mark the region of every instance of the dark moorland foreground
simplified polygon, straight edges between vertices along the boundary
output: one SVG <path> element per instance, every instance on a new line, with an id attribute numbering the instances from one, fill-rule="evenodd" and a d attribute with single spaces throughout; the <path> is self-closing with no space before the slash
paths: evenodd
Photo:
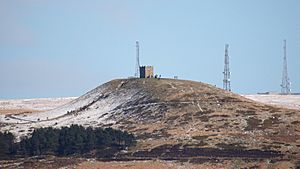
<path id="1" fill-rule="evenodd" d="M 3 117 L 1 123 L 1 131 L 13 130 L 15 135 L 23 135 L 32 133 L 32 129 L 39 125 L 57 124 L 56 128 L 66 125 L 62 122 L 67 120 L 68 124 L 75 124 L 79 123 L 88 130 L 98 130 L 87 127 L 112 128 L 128 132 L 132 139 L 130 142 L 118 141 L 112 143 L 111 145 L 117 144 L 118 150 L 108 156 L 103 156 L 104 153 L 96 153 L 91 149 L 85 149 L 86 142 L 73 143 L 82 148 L 73 147 L 64 151 L 51 151 L 50 155 L 68 155 L 73 154 L 73 156 L 63 157 L 44 156 L 39 159 L 33 157 L 24 159 L 21 165 L 25 165 L 24 161 L 29 165 L 43 165 L 45 160 L 54 165 L 61 164 L 60 166 L 74 166 L 78 168 L 89 168 L 91 163 L 95 166 L 105 166 L 109 164 L 114 167 L 125 165 L 131 166 L 154 162 L 160 168 L 178 168 L 182 167 L 189 168 L 197 167 L 216 168 L 257 168 L 295 168 L 299 167 L 300 151 L 300 111 L 296 110 L 267 105 L 250 100 L 236 94 L 222 90 L 207 84 L 191 81 L 168 79 L 122 79 L 111 81 L 99 87 L 76 99 L 62 108 L 52 111 L 65 110 L 58 115 L 44 119 L 27 121 L 32 117 L 20 114 L 15 116 L 11 115 Z M 2 161 L 0 165 L 11 167 L 17 161 Z M 35 149 L 26 153 L 28 155 L 37 155 L 45 150 L 43 148 L 38 151 Z M 64 158 L 78 162 L 62 164 L 58 161 L 64 161 Z M 86 158 L 79 158 L 77 154 L 84 154 Z M 91 162 L 90 157 L 97 160 Z M 25 130 L 18 133 L 18 129 Z M 98 149 L 96 144 L 94 150 Z"/>

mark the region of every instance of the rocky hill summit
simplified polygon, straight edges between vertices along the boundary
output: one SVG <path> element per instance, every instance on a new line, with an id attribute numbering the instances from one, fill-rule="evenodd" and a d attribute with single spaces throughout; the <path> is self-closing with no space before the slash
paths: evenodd
<path id="1" fill-rule="evenodd" d="M 143 158 L 184 159 L 201 156 L 222 158 L 229 157 L 300 159 L 300 111 L 276 107 L 255 102 L 233 93 L 222 90 L 211 85 L 193 81 L 169 79 L 156 79 L 123 79 L 113 80 L 102 85 L 65 105 L 47 112 L 40 112 L 28 114 L 0 115 L 0 130 L 13 132 L 17 136 L 22 137 L 32 132 L 35 128 L 51 126 L 55 127 L 68 126 L 72 124 L 79 124 L 85 126 L 98 126 L 118 128 L 135 134 L 138 139 L 138 145 L 127 152 L 117 156 L 121 158 Z"/>

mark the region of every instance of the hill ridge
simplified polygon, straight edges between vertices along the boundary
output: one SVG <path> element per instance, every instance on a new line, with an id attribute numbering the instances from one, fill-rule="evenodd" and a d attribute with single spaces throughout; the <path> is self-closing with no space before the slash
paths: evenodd
<path id="1" fill-rule="evenodd" d="M 225 91 L 208 84 L 186 80 L 164 79 L 156 79 L 116 79 L 99 86 L 67 104 L 56 109 L 45 112 L 4 116 L 0 116 L 1 127 L 1 131 L 11 131 L 16 135 L 20 137 L 24 136 L 31 132 L 34 128 L 51 126 L 56 127 L 67 126 L 73 124 L 79 124 L 86 127 L 93 126 L 113 127 L 131 132 L 135 134 L 139 140 L 138 146 L 132 151 L 151 150 L 166 145 L 172 145 L 193 146 L 197 148 L 214 148 L 221 149 L 225 148 L 240 149 L 253 149 L 274 151 L 295 156 L 299 156 L 299 145 L 300 133 L 297 129 L 300 122 L 298 110 L 286 109 L 255 102 L 233 93 Z"/>

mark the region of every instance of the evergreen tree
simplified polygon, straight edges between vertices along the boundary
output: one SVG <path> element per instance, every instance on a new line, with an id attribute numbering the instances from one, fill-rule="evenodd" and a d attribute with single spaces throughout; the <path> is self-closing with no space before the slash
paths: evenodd
<path id="1" fill-rule="evenodd" d="M 134 135 L 122 131 L 109 128 L 101 129 L 103 128 L 96 128 L 94 129 L 90 127 L 86 128 L 78 125 L 72 125 L 69 127 L 63 127 L 60 129 L 54 129 L 50 127 L 37 129 L 32 133 L 31 137 L 26 137 L 21 139 L 21 142 L 17 143 L 14 143 L 14 136 L 10 133 L 0 133 L 0 156 L 4 158 L 10 155 L 45 155 L 49 154 L 56 155 L 63 155 L 82 154 L 87 153 L 93 150 L 104 152 L 103 157 L 107 156 L 110 157 L 113 153 L 106 150 L 114 149 L 112 150 L 117 151 L 126 147 L 134 145 L 136 143 Z"/>
<path id="2" fill-rule="evenodd" d="M 0 133 L 0 157 L 4 157 L 10 155 L 14 152 L 14 146 L 13 142 L 14 138 L 12 134 L 7 132 L 3 133 Z"/>

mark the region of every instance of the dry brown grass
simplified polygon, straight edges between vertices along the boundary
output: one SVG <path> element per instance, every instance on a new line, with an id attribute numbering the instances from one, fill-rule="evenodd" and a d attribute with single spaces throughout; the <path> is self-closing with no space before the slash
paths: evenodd
<path id="1" fill-rule="evenodd" d="M 77 158 L 71 157 L 63 157 L 47 156 L 40 158 L 30 158 L 11 160 L 7 160 L 0 161 L 0 168 L 7 169 L 17 169 L 15 168 L 30 169 L 34 168 L 43 169 L 69 168 L 76 169 L 203 169 L 234 169 L 238 168 L 273 169 L 284 169 L 282 168 L 296 169 L 297 165 L 297 161 L 287 161 L 283 160 L 278 162 L 272 162 L 269 160 L 262 160 L 254 161 L 244 160 L 239 158 L 233 159 L 224 159 L 220 161 L 213 161 L 209 162 L 203 161 L 199 163 L 181 162 L 158 160 L 134 161 L 107 161 L 109 162 L 98 161 L 94 159 Z"/>
<path id="2" fill-rule="evenodd" d="M 225 168 L 223 169 L 227 168 L 221 165 L 223 164 L 198 164 L 198 165 L 187 163 L 183 163 L 164 161 L 140 161 L 120 162 L 107 162 L 91 161 L 87 161 L 77 165 L 75 168 L 78 169 L 197 169 L 201 168 L 214 169 L 220 169 Z"/>
<path id="3" fill-rule="evenodd" d="M 164 161 L 139 161 L 117 162 L 109 162 L 91 161 L 87 161 L 80 163 L 73 168 L 77 169 L 203 169 L 213 169 L 244 168 L 267 169 L 271 168 L 274 169 L 288 168 L 292 169 L 296 168 L 295 164 L 287 161 L 283 161 L 274 163 L 270 163 L 268 160 L 264 161 L 258 161 L 248 162 L 241 159 L 234 159 L 232 160 L 225 160 L 221 162 L 213 163 L 207 163 L 207 162 L 200 164 L 194 164 L 186 162 L 184 163 L 180 162 Z"/>

